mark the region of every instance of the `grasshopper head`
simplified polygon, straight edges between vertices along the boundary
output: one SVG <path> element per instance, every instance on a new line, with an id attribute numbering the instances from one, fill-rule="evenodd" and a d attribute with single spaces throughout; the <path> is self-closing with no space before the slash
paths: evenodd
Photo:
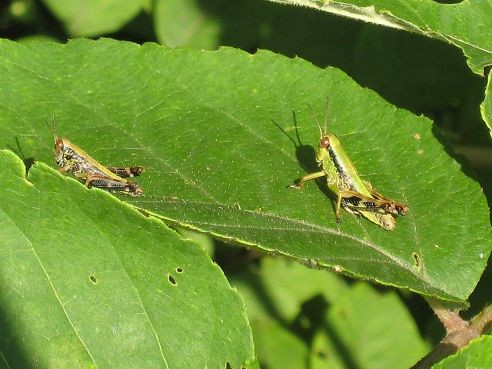
<path id="1" fill-rule="evenodd" d="M 330 145 L 330 140 L 328 135 L 327 134 L 323 134 L 320 139 L 319 145 L 319 149 L 325 149 L 329 147 Z"/>
<path id="2" fill-rule="evenodd" d="M 328 153 L 327 150 L 330 146 L 330 139 L 328 134 L 323 133 L 321 136 L 318 146 L 318 149 L 316 153 L 316 159 L 318 163 L 322 162 L 325 157 Z"/>
<path id="3" fill-rule="evenodd" d="M 56 155 L 57 154 L 63 151 L 64 147 L 64 144 L 62 139 L 57 138 L 55 142 L 55 147 L 54 145 L 55 150 Z"/>
<path id="4" fill-rule="evenodd" d="M 52 118 L 51 127 L 47 122 L 48 126 L 48 127 L 51 131 L 53 136 L 54 144 L 54 148 L 55 160 L 57 164 L 61 167 L 64 165 L 64 156 L 65 146 L 66 146 L 63 139 L 58 137 L 56 130 L 55 115 L 53 114 Z"/>
<path id="5" fill-rule="evenodd" d="M 54 154 L 56 163 L 61 167 L 64 166 L 65 162 L 65 156 L 66 146 L 64 140 L 59 138 L 56 138 L 54 148 Z"/>
<path id="6" fill-rule="evenodd" d="M 329 151 L 331 146 L 334 145 L 336 146 L 338 141 L 336 137 L 332 134 L 327 133 L 327 129 L 328 107 L 328 98 L 326 98 L 325 104 L 324 125 L 323 129 L 320 124 L 316 118 L 314 119 L 319 129 L 320 135 L 320 139 L 316 156 L 317 163 L 321 165 L 321 163 L 328 154 L 329 156 L 328 150 Z"/>

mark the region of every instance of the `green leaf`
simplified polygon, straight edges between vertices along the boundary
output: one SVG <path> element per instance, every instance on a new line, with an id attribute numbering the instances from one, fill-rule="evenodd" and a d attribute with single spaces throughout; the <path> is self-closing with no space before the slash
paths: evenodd
<path id="1" fill-rule="evenodd" d="M 308 348 L 304 342 L 278 322 L 274 320 L 267 320 L 259 322 L 252 322 L 252 328 L 254 333 L 255 345 L 258 350 L 258 356 L 261 364 L 270 369 L 276 369 L 293 368 L 300 369 L 307 368 Z"/>
<path id="2" fill-rule="evenodd" d="M 282 260 L 282 259 L 265 258 L 261 263 L 261 275 L 263 292 L 269 296 L 270 309 L 274 310 L 279 317 L 287 321 L 292 321 L 300 312 L 302 304 L 318 295 L 322 295 L 326 301 L 330 303 L 336 300 L 345 292 L 347 287 L 343 281 L 334 273 L 326 273 L 326 271 L 309 269 L 297 263 Z"/>
<path id="3" fill-rule="evenodd" d="M 0 323 L 0 361 L 10 368 L 42 367 L 61 368 L 224 368 L 228 361 L 233 368 L 238 368 L 254 358 L 251 334 L 240 297 L 230 287 L 221 271 L 196 244 L 182 239 L 156 219 L 146 218 L 108 193 L 98 190 L 88 190 L 74 180 L 63 176 L 41 162 L 33 165 L 26 180 L 24 166 L 18 157 L 7 149 L 0 152 L 0 166 L 4 169 L 0 181 L 0 305 L 2 312 Z"/>
<path id="4" fill-rule="evenodd" d="M 425 36 L 441 39 L 461 48 L 468 58 L 468 64 L 475 73 L 484 75 L 484 67 L 492 64 L 492 33 L 490 25 L 490 18 L 492 14 L 492 0 L 470 1 L 463 1 L 457 4 L 440 4 L 435 1 L 409 0 L 351 0 L 343 1 L 321 0 L 269 0 L 275 2 L 309 7 L 335 14 L 385 26 L 421 34 Z"/>
<path id="5" fill-rule="evenodd" d="M 270 21 L 275 8 L 286 8 L 279 6 L 274 6 L 261 0 L 216 0 L 212 1 L 192 0 L 156 0 L 154 4 L 153 13 L 154 26 L 156 35 L 160 43 L 172 47 L 191 47 L 199 49 L 216 49 L 222 45 L 231 45 L 245 49 L 256 49 L 270 33 Z M 280 17 L 277 11 L 274 16 Z"/>
<path id="6" fill-rule="evenodd" d="M 492 336 L 488 335 L 484 335 L 472 341 L 465 347 L 455 354 L 446 358 L 439 363 L 432 366 L 432 369 L 487 369 L 492 367 Z"/>
<path id="7" fill-rule="evenodd" d="M 408 368 L 426 353 L 428 348 L 420 336 L 415 323 L 397 294 L 393 292 L 377 293 L 369 284 L 361 282 L 349 286 L 336 274 L 313 270 L 292 262 L 267 257 L 262 259 L 258 271 L 244 275 L 236 274 L 231 278 L 231 284 L 238 288 L 245 301 L 250 322 L 252 326 L 255 344 L 260 362 L 271 368 L 291 367 L 296 368 L 375 368 Z M 287 309 L 283 306 L 297 307 Z"/>
<path id="8" fill-rule="evenodd" d="M 489 131 L 492 137 L 492 82 L 492 78 L 490 74 L 489 73 L 487 87 L 485 94 L 485 98 L 481 106 L 481 113 L 484 120 L 489 129 Z"/>
<path id="9" fill-rule="evenodd" d="M 156 33 L 161 43 L 171 47 L 188 45 L 187 46 L 209 49 L 216 48 L 220 32 L 220 26 L 217 20 L 212 17 L 207 16 L 206 12 L 202 10 L 196 0 L 156 0 L 153 14 Z"/>
<path id="10" fill-rule="evenodd" d="M 248 273 L 235 273 L 228 276 L 231 283 L 239 292 L 245 301 L 248 318 L 251 323 L 258 358 L 263 365 L 271 369 L 294 368 L 298 369 L 309 368 L 310 346 L 293 326 L 297 317 L 301 316 L 302 304 L 318 295 L 323 295 L 327 301 L 344 293 L 345 285 L 344 281 L 332 273 L 307 268 L 299 264 L 279 258 L 263 257 L 258 268 Z"/>
<path id="11" fill-rule="evenodd" d="M 325 319 L 316 336 L 313 344 L 312 359 L 316 368 L 329 367 L 372 369 L 381 368 L 407 369 L 414 364 L 425 354 L 428 349 L 420 337 L 418 330 L 412 318 L 395 292 L 381 294 L 374 291 L 370 285 L 359 282 L 352 286 L 349 290 L 330 306 Z"/>
<path id="12" fill-rule="evenodd" d="M 319 295 L 329 303 L 334 301 L 344 294 L 347 288 L 345 282 L 334 273 L 325 273 L 327 271 L 311 269 L 297 263 L 279 258 L 264 257 L 261 261 L 259 273 L 252 273 L 258 280 L 252 281 L 250 274 L 229 276 L 232 285 L 238 289 L 241 295 L 245 300 L 250 321 L 272 319 L 272 316 L 284 322 L 291 322 L 300 314 L 302 306 L 305 302 Z"/>
<path id="13" fill-rule="evenodd" d="M 133 18 L 141 10 L 148 0 L 87 0 L 83 1 L 77 0 L 42 0 L 45 4 L 56 16 L 64 25 L 68 33 L 72 36 L 93 36 L 116 31 Z"/>
<path id="14" fill-rule="evenodd" d="M 128 201 L 170 222 L 210 233 L 219 238 L 288 256 L 314 267 L 332 267 L 341 272 L 452 301 L 464 301 L 477 283 L 492 246 L 487 204 L 477 183 L 465 174 L 434 135 L 430 121 L 391 106 L 371 91 L 361 88 L 337 69 L 322 70 L 300 59 L 289 59 L 266 51 L 253 55 L 227 48 L 214 52 L 167 49 L 154 44 L 138 45 L 108 40 L 93 41 L 77 40 L 64 45 L 45 43 L 21 45 L 6 41 L 0 43 L 0 69 L 1 146 L 15 148 L 27 158 L 53 163 L 52 150 L 53 140 L 45 122 L 55 113 L 59 135 L 68 138 L 102 163 L 113 165 L 143 165 L 146 170 L 138 180 L 145 193 L 143 197 Z M 317 146 L 319 134 L 308 108 L 309 103 L 320 117 L 327 95 L 330 103 L 328 129 L 337 134 L 361 175 L 387 196 L 409 203 L 410 213 L 399 220 L 395 231 L 388 232 L 367 221 L 344 212 L 341 225 L 335 222 L 333 201 L 322 182 L 308 184 L 302 193 L 285 189 L 293 180 L 316 169 L 313 146 Z M 296 121 L 302 144 L 296 143 Z"/>

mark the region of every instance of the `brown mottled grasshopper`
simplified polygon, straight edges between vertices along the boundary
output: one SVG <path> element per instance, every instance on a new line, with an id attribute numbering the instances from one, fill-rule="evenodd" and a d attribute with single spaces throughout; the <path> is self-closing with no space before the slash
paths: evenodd
<path id="1" fill-rule="evenodd" d="M 374 190 L 369 182 L 362 180 L 359 176 L 353 164 L 343 148 L 341 143 L 335 135 L 326 132 L 326 126 L 323 131 L 317 120 L 316 122 L 320 131 L 320 139 L 316 155 L 316 160 L 321 171 L 309 174 L 302 177 L 297 184 L 288 187 L 300 190 L 306 181 L 325 176 L 330 190 L 337 196 L 336 213 L 337 222 L 340 222 L 340 208 L 343 208 L 349 212 L 354 214 L 361 215 L 376 224 L 387 230 L 393 230 L 396 225 L 396 221 L 392 215 L 405 215 L 409 210 L 408 206 L 387 198 Z"/>
<path id="2" fill-rule="evenodd" d="M 138 176 L 144 171 L 142 166 L 124 168 L 116 167 L 108 167 L 101 164 L 80 148 L 66 139 L 57 136 L 55 122 L 53 118 L 51 130 L 54 138 L 54 149 L 55 161 L 59 167 L 59 171 L 63 173 L 69 172 L 78 179 L 83 181 L 87 187 L 94 187 L 107 190 L 113 192 L 121 193 L 136 197 L 144 193 L 137 183 L 125 179 L 125 178 Z"/>

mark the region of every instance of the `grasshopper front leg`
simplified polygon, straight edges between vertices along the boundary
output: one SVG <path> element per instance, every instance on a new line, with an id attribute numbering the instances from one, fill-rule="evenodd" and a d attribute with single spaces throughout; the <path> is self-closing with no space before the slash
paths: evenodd
<path id="1" fill-rule="evenodd" d="M 335 212 L 337 222 L 340 223 L 341 221 L 340 211 L 341 207 L 342 199 L 348 197 L 352 197 L 349 195 L 344 193 L 348 191 L 340 191 L 336 184 L 328 185 L 329 189 L 337 196 L 337 202 Z M 301 190 L 306 182 L 310 180 L 316 179 L 327 175 L 326 171 L 318 171 L 320 172 L 311 173 L 304 176 L 300 178 L 298 184 L 291 185 L 287 188 L 292 188 L 297 190 Z"/>
<path id="2" fill-rule="evenodd" d="M 305 182 L 318 178 L 325 176 L 326 176 L 326 173 L 323 171 L 318 172 L 309 174 L 308 174 L 300 178 L 298 184 L 296 184 L 288 186 L 288 188 L 292 188 L 297 190 L 301 190 L 303 187 Z"/>

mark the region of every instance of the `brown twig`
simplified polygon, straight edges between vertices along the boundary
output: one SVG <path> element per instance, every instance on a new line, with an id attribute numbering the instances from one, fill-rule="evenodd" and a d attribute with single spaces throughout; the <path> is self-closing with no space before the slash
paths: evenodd
<path id="1" fill-rule="evenodd" d="M 452 310 L 442 306 L 439 302 L 428 300 L 429 303 L 436 315 L 442 323 L 446 330 L 446 335 L 442 341 L 428 354 L 412 367 L 412 369 L 427 369 L 444 358 L 455 353 L 460 349 L 465 346 L 473 339 L 491 330 L 492 326 L 492 306 L 485 307 L 481 313 L 476 316 L 470 321 L 463 320 L 457 310 Z"/>

